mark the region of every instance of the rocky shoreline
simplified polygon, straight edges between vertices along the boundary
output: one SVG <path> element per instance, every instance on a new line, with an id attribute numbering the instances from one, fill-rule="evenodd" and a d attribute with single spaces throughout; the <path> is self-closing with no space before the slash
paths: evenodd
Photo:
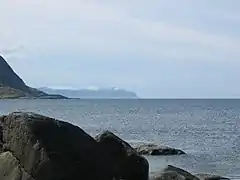
<path id="1" fill-rule="evenodd" d="M 149 178 L 149 162 L 141 155 L 178 155 L 186 153 L 178 149 L 148 144 L 133 148 L 132 146 L 111 132 L 106 131 L 94 138 L 89 135 L 80 128 L 69 123 L 33 113 L 13 112 L 8 115 L 0 116 L 0 180 L 76 180 L 80 179 L 89 180 L 149 180 L 168 180 L 172 179 L 179 180 L 210 180 L 227 179 L 227 178 L 211 175 L 193 175 L 179 168 L 170 165 Z"/>

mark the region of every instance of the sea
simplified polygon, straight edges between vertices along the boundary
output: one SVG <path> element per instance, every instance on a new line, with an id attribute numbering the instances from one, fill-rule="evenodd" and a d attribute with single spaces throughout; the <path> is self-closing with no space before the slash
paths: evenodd
<path id="1" fill-rule="evenodd" d="M 170 156 L 146 156 L 150 165 L 150 173 L 153 174 L 158 172 L 168 165 L 173 165 L 184 169 L 192 173 L 203 173 L 214 174 L 231 178 L 232 179 L 240 179 L 240 100 L 216 99 L 190 99 L 186 100 L 182 99 L 177 100 L 173 99 L 140 100 L 81 100 L 77 99 L 65 100 L 25 100 L 0 100 L 0 114 L 7 114 L 14 111 L 19 111 L 34 112 L 52 117 L 69 122 L 78 126 L 94 137 L 105 130 L 111 131 L 123 139 L 132 144 L 143 143 L 153 143 L 181 149 L 187 153 L 186 155 Z"/>

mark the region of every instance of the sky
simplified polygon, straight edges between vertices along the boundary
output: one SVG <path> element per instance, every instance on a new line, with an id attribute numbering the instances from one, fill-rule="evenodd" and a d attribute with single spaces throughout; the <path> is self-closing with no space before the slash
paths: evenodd
<path id="1" fill-rule="evenodd" d="M 43 0 L 39 1 L 27 0 L 1 0 L 0 11 L 0 53 L 29 86 L 40 87 L 46 86 L 60 88 L 113 87 L 123 88 L 136 92 L 140 97 L 153 98 L 229 98 L 240 97 L 240 32 L 240 0 L 131 0 Z"/>

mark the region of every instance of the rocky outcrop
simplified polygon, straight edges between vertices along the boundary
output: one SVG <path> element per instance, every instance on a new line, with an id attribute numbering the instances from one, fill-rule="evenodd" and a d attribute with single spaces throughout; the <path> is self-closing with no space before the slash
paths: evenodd
<path id="1" fill-rule="evenodd" d="M 151 180 L 200 180 L 200 179 L 184 170 L 170 165 L 169 165 L 159 173 L 155 175 L 152 178 L 151 176 Z"/>
<path id="2" fill-rule="evenodd" d="M 19 77 L 9 65 L 5 59 L 1 56 L 0 57 L 0 99 L 13 98 L 36 98 L 55 99 L 65 99 L 67 98 L 61 95 L 50 95 L 44 92 L 30 87 L 26 85 L 24 81 Z"/>
<path id="3" fill-rule="evenodd" d="M 128 180 L 148 180 L 148 164 L 146 160 L 140 156 L 130 147 L 120 144 L 124 142 L 119 138 L 112 134 L 110 136 L 115 138 L 108 138 L 101 136 L 99 137 L 98 142 L 78 127 L 66 122 L 57 120 L 37 114 L 31 113 L 25 113 L 15 112 L 6 116 L 0 117 L 2 130 L 1 129 L 0 134 L 2 145 L 2 151 L 0 163 L 0 177 L 4 177 L 4 180 L 10 180 L 14 179 L 19 180 L 70 180 L 79 179 L 94 180 L 98 179 L 101 180 L 123 179 Z M 111 139 L 114 141 L 107 141 Z"/>
<path id="4" fill-rule="evenodd" d="M 167 167 L 160 172 L 156 174 L 151 177 L 150 176 L 150 180 L 231 180 L 228 178 L 214 175 L 206 174 L 198 174 L 194 175 L 180 168 L 172 166 L 173 165 L 168 165 Z"/>
<path id="5" fill-rule="evenodd" d="M 112 161 L 111 163 L 113 167 L 114 171 L 114 174 L 117 174 L 117 178 L 121 179 L 140 180 L 148 179 L 148 175 L 149 167 L 148 161 L 137 153 L 129 144 L 118 137 L 112 133 L 108 131 L 106 131 L 95 138 L 98 143 L 103 151 L 108 152 L 106 153 L 110 155 Z"/>
<path id="6" fill-rule="evenodd" d="M 3 150 L 12 152 L 14 156 L 18 159 L 20 163 L 24 168 L 26 172 L 32 175 L 37 180 L 41 180 L 78 179 L 95 179 L 98 177 L 103 177 L 101 168 L 103 168 L 105 164 L 101 164 L 102 161 L 96 150 L 97 144 L 93 138 L 92 138 L 79 128 L 63 121 L 59 121 L 32 113 L 13 113 L 3 119 Z"/>
<path id="7" fill-rule="evenodd" d="M 153 155 L 155 156 L 160 155 L 181 155 L 186 153 L 182 151 L 183 150 L 168 147 L 166 146 L 161 146 L 153 144 L 142 144 L 138 146 L 134 149 L 140 154 L 145 155 Z"/>

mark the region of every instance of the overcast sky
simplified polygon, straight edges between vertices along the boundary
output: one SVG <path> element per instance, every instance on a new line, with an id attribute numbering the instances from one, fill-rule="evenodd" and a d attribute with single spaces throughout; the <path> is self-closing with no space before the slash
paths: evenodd
<path id="1" fill-rule="evenodd" d="M 78 88 L 93 86 L 100 87 L 117 87 L 135 91 L 142 97 L 240 97 L 240 0 L 234 0 L 67 0 L 0 0 L 0 52 L 14 69 L 25 81 L 29 85 L 36 87 L 44 86 Z"/>

